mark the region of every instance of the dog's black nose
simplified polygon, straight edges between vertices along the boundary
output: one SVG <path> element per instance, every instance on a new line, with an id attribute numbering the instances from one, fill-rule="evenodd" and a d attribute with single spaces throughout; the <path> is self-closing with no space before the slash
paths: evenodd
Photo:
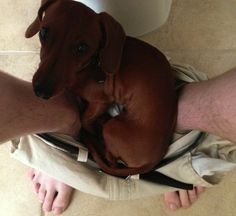
<path id="1" fill-rule="evenodd" d="M 48 88 L 43 86 L 37 85 L 34 87 L 34 91 L 36 96 L 41 98 L 47 100 L 52 97 L 52 91 Z"/>

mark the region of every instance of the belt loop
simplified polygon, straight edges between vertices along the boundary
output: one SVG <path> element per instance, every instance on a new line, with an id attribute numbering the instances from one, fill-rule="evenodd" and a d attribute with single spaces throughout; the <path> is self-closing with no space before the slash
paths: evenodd
<path id="1" fill-rule="evenodd" d="M 87 162 L 88 158 L 88 151 L 84 149 L 80 148 L 79 147 L 78 158 L 77 156 L 77 161 L 82 162 Z"/>

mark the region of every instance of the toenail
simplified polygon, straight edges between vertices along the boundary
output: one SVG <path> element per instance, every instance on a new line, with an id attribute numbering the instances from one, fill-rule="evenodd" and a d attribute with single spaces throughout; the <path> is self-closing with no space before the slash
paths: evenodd
<path id="1" fill-rule="evenodd" d="M 172 203 L 170 203 L 169 206 L 170 209 L 173 210 L 177 210 L 178 208 L 178 206 L 176 204 Z"/>
<path id="2" fill-rule="evenodd" d="M 57 207 L 53 209 L 53 213 L 56 214 L 61 214 L 63 212 L 63 208 L 62 208 Z"/>
<path id="3" fill-rule="evenodd" d="M 43 211 L 46 212 L 50 212 L 50 210 L 48 208 L 44 207 L 43 206 Z"/>

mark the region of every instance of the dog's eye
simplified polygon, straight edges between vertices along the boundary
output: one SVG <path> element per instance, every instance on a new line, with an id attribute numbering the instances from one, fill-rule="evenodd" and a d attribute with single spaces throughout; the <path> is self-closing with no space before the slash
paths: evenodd
<path id="1" fill-rule="evenodd" d="M 76 45 L 74 49 L 74 53 L 77 57 L 78 55 L 82 55 L 86 54 L 89 49 L 89 46 L 85 43 L 82 43 L 78 44 L 77 47 Z"/>
<path id="2" fill-rule="evenodd" d="M 39 37 L 41 42 L 45 42 L 47 40 L 49 32 L 48 28 L 44 27 L 40 30 L 39 35 Z"/>

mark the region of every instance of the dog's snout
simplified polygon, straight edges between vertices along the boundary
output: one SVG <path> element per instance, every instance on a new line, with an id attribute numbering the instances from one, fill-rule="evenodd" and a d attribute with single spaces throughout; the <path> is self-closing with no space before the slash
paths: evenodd
<path id="1" fill-rule="evenodd" d="M 34 91 L 36 96 L 46 100 L 50 99 L 53 95 L 52 91 L 48 88 L 44 86 L 41 85 L 37 85 L 34 87 Z"/>

